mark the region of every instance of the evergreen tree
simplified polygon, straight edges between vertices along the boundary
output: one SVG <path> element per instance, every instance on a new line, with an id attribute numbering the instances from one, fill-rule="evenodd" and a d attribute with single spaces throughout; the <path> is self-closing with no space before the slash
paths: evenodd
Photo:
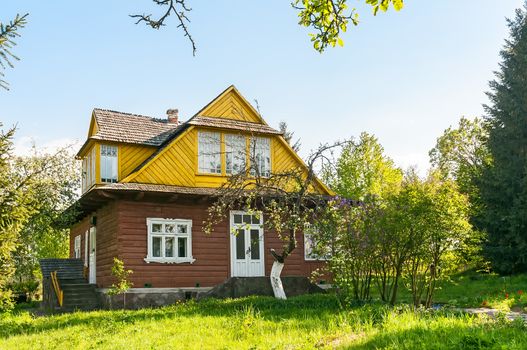
<path id="1" fill-rule="evenodd" d="M 8 83 L 2 79 L 4 76 L 3 70 L 8 66 L 13 67 L 12 60 L 18 60 L 20 59 L 11 52 L 11 51 L 16 44 L 15 39 L 21 35 L 18 32 L 20 28 L 23 28 L 26 24 L 26 18 L 28 14 L 21 16 L 17 14 L 14 20 L 6 24 L 0 23 L 0 88 L 8 90 Z"/>
<path id="2" fill-rule="evenodd" d="M 511 273 L 527 271 L 527 83 L 527 1 L 522 9 L 517 9 L 515 18 L 508 21 L 510 36 L 500 54 L 502 59 L 499 71 L 495 73 L 496 79 L 490 82 L 489 105 L 485 106 L 486 118 L 490 125 L 488 145 L 493 160 L 492 164 L 485 168 L 479 185 L 484 206 L 481 219 L 483 228 L 488 232 L 488 242 L 486 248 L 486 254 L 491 261 L 495 270 L 501 273 Z"/>

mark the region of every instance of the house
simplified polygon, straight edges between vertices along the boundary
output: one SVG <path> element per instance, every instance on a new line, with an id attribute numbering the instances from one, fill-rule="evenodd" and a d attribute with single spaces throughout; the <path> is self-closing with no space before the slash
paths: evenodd
<path id="1" fill-rule="evenodd" d="M 283 171 L 295 167 L 305 167 L 303 162 L 278 131 L 269 126 L 234 86 L 230 86 L 187 121 L 180 122 L 177 110 L 168 110 L 166 120 L 101 109 L 93 109 L 87 139 L 76 156 L 82 163 L 82 195 L 78 202 L 80 213 L 70 232 L 70 257 L 82 260 L 87 270 L 89 282 L 104 290 L 114 282 L 111 272 L 114 257 L 121 259 L 127 268 L 133 270 L 131 278 L 135 289 L 185 288 L 193 290 L 215 286 L 232 277 L 247 277 L 268 276 L 273 262 L 270 249 L 279 249 L 282 243 L 274 232 L 267 232 L 262 226 L 265 217 L 237 211 L 229 212 L 228 219 L 214 227 L 214 232 L 208 235 L 203 232 L 202 226 L 217 189 L 249 159 L 246 155 L 252 142 L 261 162 L 257 165 L 261 174 Z M 312 272 L 324 264 L 311 255 L 302 235 L 298 235 L 298 248 L 287 260 L 282 276 L 310 276 Z M 328 196 L 330 191 L 317 179 L 316 190 Z M 232 235 L 234 226 L 238 228 L 238 235 Z M 240 230 L 239 223 L 248 223 Z"/>

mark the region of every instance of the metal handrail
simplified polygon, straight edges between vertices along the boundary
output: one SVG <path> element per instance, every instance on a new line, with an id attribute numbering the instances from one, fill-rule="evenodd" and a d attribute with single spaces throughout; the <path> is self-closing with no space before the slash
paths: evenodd
<path id="1" fill-rule="evenodd" d="M 52 282 L 58 302 L 58 303 L 61 308 L 63 304 L 63 290 L 61 290 L 59 282 L 57 276 L 57 271 L 53 271 L 52 273 L 51 271 L 51 278 Z"/>

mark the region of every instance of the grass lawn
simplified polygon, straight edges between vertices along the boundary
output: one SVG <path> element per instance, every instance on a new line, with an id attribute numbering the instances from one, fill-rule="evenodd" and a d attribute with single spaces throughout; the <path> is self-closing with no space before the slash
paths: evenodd
<path id="1" fill-rule="evenodd" d="M 527 312 L 527 275 L 523 274 L 521 275 L 500 277 L 498 274 L 482 274 L 474 272 L 467 272 L 453 277 L 451 281 L 445 282 L 437 292 L 435 297 L 435 301 L 459 307 L 486 307 L 499 309 L 505 311 L 513 310 L 516 311 Z"/>
<path id="2" fill-rule="evenodd" d="M 266 297 L 252 297 L 234 300 L 209 300 L 197 303 L 191 302 L 158 309 L 148 309 L 137 311 L 100 311 L 36 317 L 27 310 L 18 308 L 11 314 L 0 314 L 0 349 L 270 349 L 368 349 L 372 348 L 395 349 L 478 349 L 485 348 L 508 349 L 527 349 L 527 329 L 524 323 L 519 321 L 510 322 L 503 319 L 492 320 L 485 317 L 466 315 L 450 311 L 413 311 L 404 306 L 392 308 L 381 304 L 371 304 L 350 308 L 341 308 L 333 295 L 310 295 L 281 301 Z"/>

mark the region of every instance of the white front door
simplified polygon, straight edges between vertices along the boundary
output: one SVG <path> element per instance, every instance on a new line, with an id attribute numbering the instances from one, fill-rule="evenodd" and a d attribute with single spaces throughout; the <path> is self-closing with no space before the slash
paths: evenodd
<path id="1" fill-rule="evenodd" d="M 96 282 L 96 229 L 97 228 L 94 227 L 90 228 L 89 237 L 89 283 L 91 284 L 95 284 Z"/>
<path id="2" fill-rule="evenodd" d="M 247 213 L 239 211 L 232 211 L 230 216 L 231 242 L 231 276 L 236 277 L 265 276 L 264 255 L 264 240 L 262 224 L 262 215 L 253 214 L 251 215 Z"/>

